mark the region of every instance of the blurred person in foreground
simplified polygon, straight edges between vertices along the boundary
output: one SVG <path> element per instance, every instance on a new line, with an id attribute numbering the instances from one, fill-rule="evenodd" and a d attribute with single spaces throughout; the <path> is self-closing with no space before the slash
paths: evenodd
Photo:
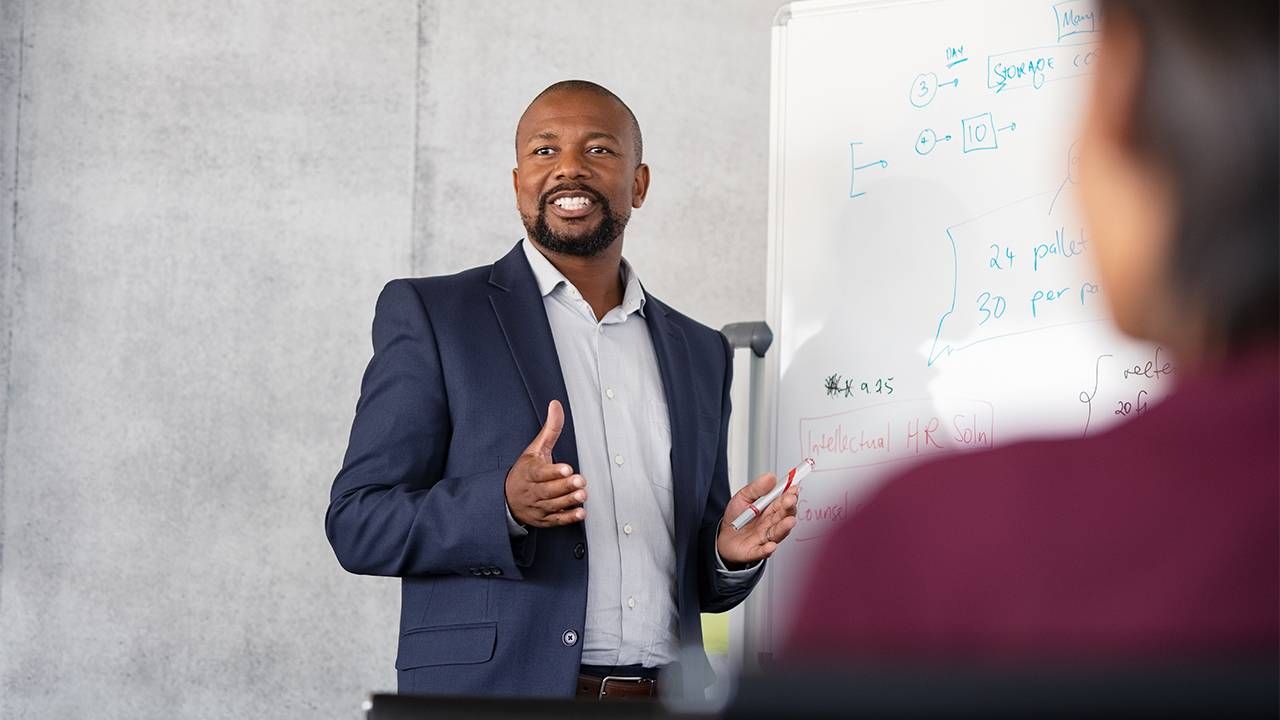
<path id="1" fill-rule="evenodd" d="M 1162 0 L 1102 0 L 1102 45 L 1081 139 L 1081 204 L 1110 311 L 1123 332 L 1170 347 L 1179 362 L 1179 386 L 1164 402 L 1128 423 L 1087 439 L 1035 441 L 929 463 L 887 483 L 826 542 L 798 604 L 785 655 L 807 663 L 922 663 L 1122 662 L 1275 660 L 1280 629 L 1280 490 L 1280 369 L 1277 351 L 1278 266 L 1277 197 L 1277 2 L 1219 3 Z"/>

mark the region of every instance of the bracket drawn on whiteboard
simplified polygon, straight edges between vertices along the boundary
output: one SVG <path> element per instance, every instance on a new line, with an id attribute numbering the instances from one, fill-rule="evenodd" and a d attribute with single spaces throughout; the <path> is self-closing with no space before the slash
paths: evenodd
<path id="1" fill-rule="evenodd" d="M 1102 360 L 1114 357 L 1110 354 L 1103 354 L 1098 356 L 1095 362 L 1094 377 L 1095 377 L 1092 391 L 1082 390 L 1078 395 L 1080 402 L 1086 405 L 1086 417 L 1083 431 L 1080 437 L 1086 437 L 1092 420 L 1092 406 L 1094 398 L 1097 396 L 1100 382 Z"/>
<path id="2" fill-rule="evenodd" d="M 849 198 L 856 198 L 866 194 L 865 190 L 860 192 L 856 191 L 856 179 L 858 171 L 876 167 L 883 169 L 888 167 L 888 163 L 883 159 L 859 165 L 857 161 L 857 147 L 863 143 L 853 140 L 850 144 L 850 154 L 851 164 Z"/>
<path id="3" fill-rule="evenodd" d="M 1023 198 L 945 228 L 952 265 L 950 305 L 939 317 L 926 358 L 929 368 L 944 357 L 983 343 L 1069 325 L 1103 322 L 1105 317 L 1099 296 L 1099 285 L 1090 278 L 1082 254 L 1086 240 L 1069 241 L 1065 226 L 1054 226 L 1044 211 L 1057 195 L 1051 190 Z M 1012 245 L 1005 238 L 1016 235 L 1025 238 L 1025 244 Z M 1032 261 L 1014 262 L 1025 254 L 1030 254 Z"/>

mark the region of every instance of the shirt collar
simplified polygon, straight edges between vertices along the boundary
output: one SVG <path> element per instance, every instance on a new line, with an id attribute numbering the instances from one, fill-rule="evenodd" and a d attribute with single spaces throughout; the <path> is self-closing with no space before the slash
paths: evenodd
<path id="1" fill-rule="evenodd" d="M 526 238 L 521 244 L 526 257 L 535 277 L 541 296 L 545 298 L 550 295 L 560 286 L 572 287 L 572 283 Z M 644 317 L 645 295 L 637 274 L 626 258 L 621 259 L 621 272 L 624 279 L 624 295 L 621 306 L 626 316 L 638 311 Z"/>

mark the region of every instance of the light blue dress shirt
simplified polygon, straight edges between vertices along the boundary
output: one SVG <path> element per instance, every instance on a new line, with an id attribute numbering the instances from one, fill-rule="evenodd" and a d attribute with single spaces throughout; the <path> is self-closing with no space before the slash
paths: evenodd
<path id="1" fill-rule="evenodd" d="M 585 528 L 588 545 L 588 590 L 582 664 L 610 666 L 623 665 L 664 666 L 676 660 L 678 651 L 670 424 L 660 372 L 644 315 L 645 294 L 637 276 L 625 258 L 620 266 L 625 286 L 623 301 L 598 321 L 587 300 L 527 239 L 521 243 L 539 287 L 552 332 L 572 411 L 580 466 L 574 469 L 586 479 Z M 717 554 L 718 571 L 726 581 L 748 583 L 760 567 L 728 571 Z M 508 516 L 511 535 L 522 536 L 528 531 Z"/>

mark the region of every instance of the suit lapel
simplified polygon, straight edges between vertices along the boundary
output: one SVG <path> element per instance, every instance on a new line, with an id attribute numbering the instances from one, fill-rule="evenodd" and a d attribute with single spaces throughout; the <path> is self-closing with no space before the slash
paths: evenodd
<path id="1" fill-rule="evenodd" d="M 670 420 L 671 434 L 671 457 L 675 522 L 675 543 L 678 567 L 677 578 L 684 578 L 683 568 L 688 559 L 688 550 L 695 523 L 701 516 L 699 509 L 694 507 L 696 496 L 696 478 L 691 475 L 696 448 L 692 446 L 698 434 L 692 422 L 696 412 L 690 357 L 684 332 L 667 317 L 670 310 L 646 292 L 646 318 L 658 363 Z"/>
<path id="2" fill-rule="evenodd" d="M 580 471 L 571 409 L 561 367 L 541 294 L 522 248 L 518 245 L 494 265 L 489 282 L 494 289 L 490 292 L 490 301 L 529 397 L 540 428 L 545 423 L 547 406 L 551 400 L 558 399 L 564 407 L 565 426 L 553 452 L 553 460 L 570 464 L 576 471 Z"/>

